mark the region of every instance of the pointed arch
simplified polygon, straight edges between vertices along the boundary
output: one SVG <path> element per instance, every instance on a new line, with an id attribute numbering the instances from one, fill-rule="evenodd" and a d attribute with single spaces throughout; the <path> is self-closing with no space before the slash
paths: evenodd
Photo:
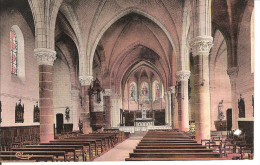
<path id="1" fill-rule="evenodd" d="M 161 28 L 168 38 L 172 46 L 175 55 L 176 53 L 176 48 L 174 43 L 172 37 L 166 27 L 159 21 L 156 18 L 149 14 L 139 9 L 133 8 L 128 8 L 110 20 L 102 29 L 99 33 L 99 35 L 97 36 L 95 41 L 92 47 L 87 50 L 88 58 L 88 63 L 86 63 L 90 65 L 86 66 L 88 69 L 88 74 L 91 75 L 92 75 L 92 69 L 93 61 L 95 50 L 100 40 L 103 35 L 116 21 L 125 16 L 131 13 L 135 13 L 143 16 L 149 19 L 159 26 Z M 176 55 L 176 59 L 177 61 L 177 57 Z"/>

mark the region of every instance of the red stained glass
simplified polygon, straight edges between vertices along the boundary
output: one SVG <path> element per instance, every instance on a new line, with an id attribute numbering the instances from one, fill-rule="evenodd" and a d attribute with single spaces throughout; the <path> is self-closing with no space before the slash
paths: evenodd
<path id="1" fill-rule="evenodd" d="M 11 56 L 11 61 L 12 63 L 16 62 L 16 55 L 12 53 Z"/>
<path id="2" fill-rule="evenodd" d="M 13 73 L 17 73 L 16 66 L 12 65 L 11 66 L 11 72 Z"/>
<path id="3" fill-rule="evenodd" d="M 10 31 L 10 38 L 15 38 L 15 35 L 13 31 Z"/>
<path id="4" fill-rule="evenodd" d="M 10 45 L 11 61 L 11 73 L 13 74 L 17 74 L 17 50 L 18 52 L 17 47 L 18 49 L 17 45 L 18 41 L 17 43 L 17 38 L 15 32 L 11 30 L 10 33 Z"/>
<path id="5" fill-rule="evenodd" d="M 11 40 L 10 45 L 11 50 L 16 50 L 16 43 L 13 43 Z"/>

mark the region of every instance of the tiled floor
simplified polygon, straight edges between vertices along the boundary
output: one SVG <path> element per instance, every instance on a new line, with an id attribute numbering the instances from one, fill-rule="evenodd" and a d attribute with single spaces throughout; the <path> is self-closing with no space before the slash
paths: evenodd
<path id="1" fill-rule="evenodd" d="M 102 155 L 94 160 L 95 161 L 124 161 L 126 160 L 124 159 L 129 157 L 129 153 L 133 151 L 139 142 L 143 137 L 146 133 L 147 132 L 137 132 L 133 134 L 132 133 L 130 137 L 123 142 L 117 145 L 112 149 Z"/>

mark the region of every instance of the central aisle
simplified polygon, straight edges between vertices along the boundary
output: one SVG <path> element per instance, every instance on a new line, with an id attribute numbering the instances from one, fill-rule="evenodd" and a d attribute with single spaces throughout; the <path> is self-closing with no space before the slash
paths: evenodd
<path id="1" fill-rule="evenodd" d="M 123 142 L 117 145 L 113 148 L 99 157 L 93 160 L 96 161 L 124 161 L 126 160 L 124 159 L 129 157 L 129 153 L 133 152 L 133 151 L 139 142 L 147 132 L 135 132 L 135 133 L 130 135 L 130 137 Z"/>

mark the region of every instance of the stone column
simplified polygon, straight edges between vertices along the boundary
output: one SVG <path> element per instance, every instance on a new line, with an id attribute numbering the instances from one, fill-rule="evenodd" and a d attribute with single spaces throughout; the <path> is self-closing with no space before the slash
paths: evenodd
<path id="1" fill-rule="evenodd" d="M 180 100 L 181 110 L 179 116 L 180 116 L 179 127 L 180 131 L 189 131 L 189 109 L 188 104 L 189 106 L 188 86 L 188 82 L 190 75 L 190 71 L 186 70 L 181 70 L 183 71 L 177 71 L 176 73 L 177 79 L 177 81 L 181 83 L 181 87 L 179 92 L 181 97 Z"/>
<path id="2" fill-rule="evenodd" d="M 35 57 L 36 56 L 39 67 L 39 98 L 40 120 L 40 142 L 43 143 L 49 142 L 50 140 L 54 140 L 54 119 L 53 98 L 53 65 L 54 61 L 56 58 L 56 52 L 53 50 L 45 48 L 38 48 L 34 50 Z"/>
<path id="3" fill-rule="evenodd" d="M 213 45 L 213 38 L 210 36 L 199 36 L 195 38 L 189 43 L 192 49 L 192 50 L 194 62 L 194 81 L 195 103 L 195 123 L 196 135 L 196 139 L 198 142 L 202 139 L 210 139 L 210 103 L 209 82 L 209 69 L 208 60 L 209 52 L 211 48 Z"/>
<path id="4" fill-rule="evenodd" d="M 210 139 L 210 103 L 209 80 L 209 65 L 208 58 L 210 50 L 213 45 L 213 39 L 211 36 L 211 23 L 212 25 L 211 16 L 211 0 L 193 0 L 193 10 L 196 10 L 193 13 L 196 20 L 194 23 L 193 35 L 194 38 L 190 40 L 190 46 L 192 51 L 194 64 L 194 89 L 195 95 L 194 99 L 195 105 L 195 119 L 196 139 L 199 143 L 201 139 Z"/>
<path id="5" fill-rule="evenodd" d="M 86 134 L 90 132 L 92 132 L 92 128 L 90 126 L 90 103 L 88 90 L 89 90 L 91 83 L 93 79 L 93 76 L 81 76 L 80 75 L 79 80 L 81 84 L 81 90 L 82 102 L 82 106 L 80 114 L 80 119 L 83 124 L 83 133 Z"/>
<path id="6" fill-rule="evenodd" d="M 78 125 L 79 117 L 80 102 L 79 97 L 80 91 L 78 90 L 71 90 L 72 101 L 73 109 L 73 131 L 78 131 L 79 129 Z"/>
<path id="7" fill-rule="evenodd" d="M 104 100 L 105 116 L 105 128 L 111 128 L 111 109 L 112 105 L 111 100 L 111 89 L 105 89 L 104 95 L 103 96 Z"/>
<path id="8" fill-rule="evenodd" d="M 171 105 L 172 111 L 172 125 L 174 129 L 179 129 L 178 118 L 178 105 L 175 93 L 176 93 L 175 86 L 171 86 L 170 88 L 171 94 L 171 99 L 172 105 L 171 103 L 172 107 Z"/>
<path id="9" fill-rule="evenodd" d="M 232 67 L 227 70 L 228 76 L 229 74 L 231 84 L 232 98 L 232 129 L 237 129 L 238 127 L 238 117 L 239 119 L 238 107 L 236 87 L 236 82 L 238 74 L 239 68 L 237 67 Z"/>
<path id="10" fill-rule="evenodd" d="M 172 106 L 171 92 L 172 91 L 168 91 L 167 93 L 168 97 L 168 125 L 172 125 L 172 120 L 171 116 L 172 118 L 172 112 L 171 114 L 172 109 L 171 105 Z"/>
<path id="11" fill-rule="evenodd" d="M 113 94 L 111 97 L 112 105 L 111 110 L 112 108 L 112 112 L 111 115 L 112 113 L 111 119 L 112 123 L 112 127 L 119 127 L 120 125 L 120 105 L 119 107 L 120 101 L 120 97 L 117 95 Z M 122 118 L 122 123 L 123 121 L 123 116 Z"/>
<path id="12" fill-rule="evenodd" d="M 168 95 L 166 91 L 164 95 L 165 101 L 165 125 L 168 125 L 168 107 L 169 109 L 168 102 L 168 96 L 166 95 Z"/>

